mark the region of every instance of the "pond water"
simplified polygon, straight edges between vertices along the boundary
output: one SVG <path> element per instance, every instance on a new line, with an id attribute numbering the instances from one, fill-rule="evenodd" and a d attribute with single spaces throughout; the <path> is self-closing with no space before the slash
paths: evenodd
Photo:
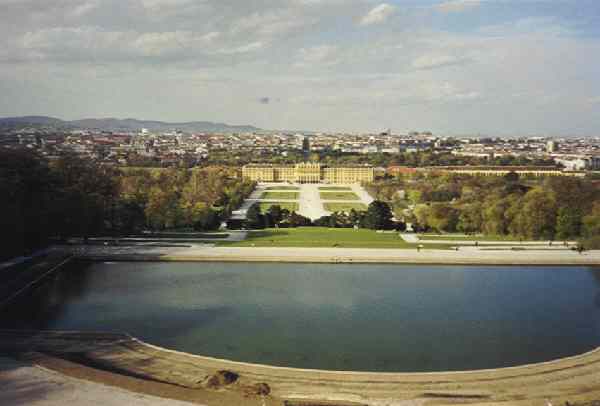
<path id="1" fill-rule="evenodd" d="M 600 345 L 600 269 L 587 267 L 426 266 L 392 265 L 188 263 L 94 263 L 74 262 L 26 298 L 0 315 L 0 327 L 125 332 L 153 344 L 186 352 L 240 361 L 314 369 L 413 372 L 492 368 L 544 361 L 586 352 Z"/>

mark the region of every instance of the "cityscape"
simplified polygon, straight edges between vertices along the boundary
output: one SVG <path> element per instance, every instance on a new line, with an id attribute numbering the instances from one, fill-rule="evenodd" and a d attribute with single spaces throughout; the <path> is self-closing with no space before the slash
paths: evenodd
<path id="1" fill-rule="evenodd" d="M 510 138 L 496 137 L 445 137 L 426 132 L 411 132 L 404 134 L 397 134 L 389 130 L 371 134 L 344 134 L 284 132 L 270 131 L 239 133 L 197 132 L 184 132 L 174 127 L 169 131 L 157 132 L 142 128 L 131 131 L 114 131 L 85 128 L 66 131 L 48 126 L 29 126 L 22 124 L 16 128 L 0 127 L 0 145 L 11 148 L 22 147 L 38 151 L 49 159 L 54 159 L 62 153 L 73 153 L 85 158 L 109 164 L 128 166 L 174 167 L 181 166 L 189 167 L 210 165 L 212 156 L 235 153 L 246 154 L 250 157 L 240 163 L 257 163 L 272 157 L 293 158 L 294 154 L 301 153 L 362 155 L 428 152 L 435 154 L 451 154 L 457 157 L 472 157 L 482 160 L 505 157 L 522 157 L 528 159 L 545 159 L 562 169 L 568 171 L 600 170 L 600 137 L 593 138 L 587 137 L 575 138 L 514 136 Z M 308 151 L 303 150 L 305 138 L 309 143 Z M 298 160 L 303 159 L 305 155 L 298 155 Z"/>

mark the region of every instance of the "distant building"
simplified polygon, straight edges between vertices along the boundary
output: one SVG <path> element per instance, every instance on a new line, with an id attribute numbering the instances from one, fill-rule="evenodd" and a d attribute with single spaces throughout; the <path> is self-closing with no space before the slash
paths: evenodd
<path id="1" fill-rule="evenodd" d="M 551 153 L 556 152 L 559 148 L 559 144 L 555 141 L 550 140 L 550 141 L 547 142 L 546 148 L 547 152 Z"/>
<path id="2" fill-rule="evenodd" d="M 312 183 L 351 184 L 351 183 L 370 182 L 374 180 L 374 168 L 370 166 L 332 167 L 325 166 L 318 163 L 307 163 L 298 164 L 291 166 L 278 166 L 266 164 L 255 164 L 245 165 L 242 169 L 242 173 L 243 177 L 251 180 L 263 182 L 279 182 Z"/>
<path id="3" fill-rule="evenodd" d="M 596 170 L 600 169 L 600 156 L 556 156 L 554 159 L 555 162 L 560 164 L 567 170 Z"/>
<path id="4" fill-rule="evenodd" d="M 417 168 L 402 166 L 391 166 L 387 168 L 387 173 L 391 175 L 412 175 L 416 173 L 417 172 Z"/>
<path id="5" fill-rule="evenodd" d="M 426 171 L 436 173 L 448 173 L 463 174 L 475 176 L 503 176 L 513 172 L 521 176 L 537 177 L 560 176 L 585 177 L 585 172 L 567 171 L 553 167 L 539 167 L 517 166 L 482 166 L 478 167 L 462 166 L 441 166 L 439 167 L 428 167 L 423 169 Z"/>

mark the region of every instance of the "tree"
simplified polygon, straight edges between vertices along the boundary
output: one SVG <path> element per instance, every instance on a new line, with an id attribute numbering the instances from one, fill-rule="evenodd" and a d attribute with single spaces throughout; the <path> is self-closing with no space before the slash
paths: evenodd
<path id="1" fill-rule="evenodd" d="M 277 224 L 283 220 L 283 214 L 281 206 L 277 205 L 274 205 L 269 207 L 268 212 L 274 224 Z"/>
<path id="2" fill-rule="evenodd" d="M 553 193 L 547 191 L 540 187 L 536 187 L 529 191 L 522 199 L 522 206 L 515 218 L 517 226 L 512 228 L 519 235 L 527 238 L 536 239 L 546 238 L 547 239 L 553 239 L 556 231 L 556 202 Z"/>
<path id="3" fill-rule="evenodd" d="M 580 209 L 576 207 L 568 207 L 567 206 L 559 208 L 556 222 L 556 234 L 557 238 L 564 240 L 578 237 L 581 235 L 582 221 L 582 214 Z"/>
<path id="4" fill-rule="evenodd" d="M 248 228 L 255 229 L 264 228 L 264 219 L 261 213 L 260 207 L 258 203 L 254 203 L 248 208 L 246 216 L 246 225 Z"/>
<path id="5" fill-rule="evenodd" d="M 196 220 L 193 224 L 194 229 L 200 231 L 205 231 L 214 230 L 218 229 L 221 223 L 221 220 L 218 214 L 211 208 L 204 208 L 199 214 L 196 218 Z"/>
<path id="6" fill-rule="evenodd" d="M 595 202 L 593 207 L 590 213 L 583 218 L 583 237 L 590 238 L 600 236 L 600 202 Z"/>
<path id="7" fill-rule="evenodd" d="M 452 232 L 456 231 L 456 227 L 459 219 L 459 212 L 449 204 L 441 203 L 436 203 L 431 205 L 428 215 L 428 219 L 427 222 L 429 226 L 438 231 Z"/>
<path id="8" fill-rule="evenodd" d="M 390 207 L 387 203 L 377 200 L 375 200 L 369 204 L 365 218 L 365 226 L 370 229 L 385 229 L 391 226 L 392 213 Z"/>
<path id="9" fill-rule="evenodd" d="M 427 229 L 429 227 L 428 222 L 430 210 L 429 206 L 425 204 L 421 204 L 416 206 L 412 213 L 412 217 L 409 221 L 413 223 L 413 228 L 423 229 Z"/>
<path id="10" fill-rule="evenodd" d="M 508 196 L 503 198 L 496 194 L 492 194 L 485 199 L 483 204 L 482 219 L 482 228 L 485 234 L 496 235 L 507 235 L 509 232 L 509 227 L 512 222 L 512 217 L 510 214 L 511 207 L 518 207 L 518 196 Z"/>
<path id="11" fill-rule="evenodd" d="M 504 180 L 508 183 L 515 183 L 519 181 L 519 174 L 513 171 L 511 171 L 504 175 Z"/>
<path id="12" fill-rule="evenodd" d="M 290 227 L 300 227 L 313 225 L 310 219 L 306 217 L 300 215 L 293 211 L 289 216 L 287 220 Z"/>
<path id="13" fill-rule="evenodd" d="M 466 233 L 470 233 L 481 232 L 483 222 L 482 211 L 482 205 L 478 202 L 473 202 L 473 203 L 462 205 L 460 212 L 457 227 L 458 230 Z"/>
<path id="14" fill-rule="evenodd" d="M 351 209 L 348 216 L 348 220 L 351 224 L 352 225 L 359 225 L 364 217 L 365 213 L 364 211 L 356 211 L 355 209 Z"/>

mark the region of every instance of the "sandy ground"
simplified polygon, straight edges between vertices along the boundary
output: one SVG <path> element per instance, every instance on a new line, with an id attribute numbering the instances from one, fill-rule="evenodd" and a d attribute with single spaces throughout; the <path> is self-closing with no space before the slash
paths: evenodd
<path id="1" fill-rule="evenodd" d="M 434 405 L 461 404 L 548 405 L 583 404 L 600 399 L 600 349 L 581 355 L 550 362 L 507 368 L 459 372 L 415 373 L 381 373 L 326 371 L 276 367 L 228 361 L 177 352 L 153 346 L 127 336 L 69 332 L 44 333 L 0 331 L 0 349 L 14 353 L 20 351 L 36 351 L 42 354 L 56 354 L 38 356 L 41 364 L 73 376 L 85 376 L 93 381 L 106 383 L 123 388 L 133 384 L 134 391 L 149 394 L 159 393 L 178 399 L 191 399 L 196 403 L 211 405 L 282 405 L 285 399 L 312 399 L 315 405 L 322 405 L 322 400 L 335 401 L 334 405 L 347 405 L 349 401 L 368 406 Z M 157 402 L 162 401 L 95 385 L 82 383 L 34 368 L 18 366 L 6 368 L 0 372 L 0 404 L 87 404 L 88 399 L 98 400 L 97 404 L 107 405 L 126 404 L 168 404 L 164 403 L 139 403 L 144 401 Z M 240 376 L 237 382 L 216 391 L 205 387 L 205 378 L 219 370 L 235 371 Z M 267 384 L 270 389 L 269 396 L 248 395 L 246 390 L 259 383 Z M 85 373 L 90 363 L 112 371 L 120 371 L 122 375 Z M 61 358 L 70 354 L 85 354 L 84 358 L 74 364 Z M 34 403 L 58 400 L 65 403 Z M 168 405 L 181 405 L 177 401 Z"/>
<path id="2" fill-rule="evenodd" d="M 102 384 L 76 379 L 39 366 L 17 361 L 6 357 L 0 357 L 0 405 L 55 406 L 73 405 L 134 406 L 191 406 L 191 403 L 141 394 Z"/>

